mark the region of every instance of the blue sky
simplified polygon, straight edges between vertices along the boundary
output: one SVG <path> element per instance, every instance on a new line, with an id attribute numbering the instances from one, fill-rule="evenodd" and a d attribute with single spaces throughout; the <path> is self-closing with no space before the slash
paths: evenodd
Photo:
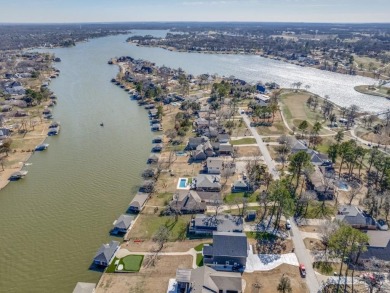
<path id="1" fill-rule="evenodd" d="M 0 22 L 104 22 L 127 21 L 254 21 L 265 22 L 270 21 L 293 22 L 390 22 L 390 0 L 0 0 Z"/>

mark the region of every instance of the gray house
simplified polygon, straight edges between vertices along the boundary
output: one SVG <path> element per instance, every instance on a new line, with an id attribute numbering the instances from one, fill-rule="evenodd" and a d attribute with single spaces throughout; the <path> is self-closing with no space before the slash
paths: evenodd
<path id="1" fill-rule="evenodd" d="M 237 216 L 233 216 L 228 214 L 224 215 L 210 216 L 202 214 L 198 214 L 191 220 L 189 228 L 189 233 L 199 234 L 206 235 L 210 235 L 214 232 L 243 232 L 243 221 L 241 217 Z"/>
<path id="2" fill-rule="evenodd" d="M 348 224 L 357 229 L 374 230 L 376 230 L 376 223 L 374 219 L 369 215 L 355 206 L 351 205 L 344 205 L 339 208 L 337 216 L 336 214 L 336 219 L 344 222 Z"/>
<path id="3" fill-rule="evenodd" d="M 193 190 L 186 190 L 183 192 L 178 191 L 174 196 L 174 199 L 170 202 L 170 206 L 171 208 L 176 210 L 180 210 L 180 212 L 184 214 L 203 213 L 206 209 L 206 204 L 201 198 L 197 192 Z"/>
<path id="4" fill-rule="evenodd" d="M 176 279 L 178 286 L 178 292 L 187 293 L 203 292 L 232 293 L 243 293 L 243 287 L 241 274 L 236 272 L 225 272 L 217 271 L 207 266 L 203 266 L 195 269 L 178 269 L 176 273 Z"/>
<path id="5" fill-rule="evenodd" d="M 250 186 L 245 180 L 239 179 L 234 182 L 232 186 L 232 192 L 243 192 L 248 191 L 250 190 Z"/>
<path id="6" fill-rule="evenodd" d="M 213 232 L 213 245 L 204 245 L 202 253 L 204 257 L 204 264 L 212 267 L 216 270 L 238 270 L 243 271 L 245 268 L 248 255 L 249 247 L 248 241 L 245 233 L 223 232 Z"/>
<path id="7" fill-rule="evenodd" d="M 379 260 L 384 260 L 382 261 L 390 262 L 390 231 L 385 231 L 371 230 L 366 232 L 369 237 L 369 242 L 367 247 L 367 251 L 361 254 L 359 259 L 364 262 L 374 257 Z"/>
<path id="8" fill-rule="evenodd" d="M 213 158 L 213 157 L 207 159 L 207 173 L 212 174 L 221 174 L 221 172 L 223 169 L 223 160 L 220 158 Z"/>
<path id="9" fill-rule="evenodd" d="M 221 191 L 220 175 L 219 175 L 199 174 L 194 180 L 196 185 L 196 190 L 199 191 Z"/>
<path id="10" fill-rule="evenodd" d="M 190 138 L 188 143 L 187 145 L 187 149 L 191 150 L 195 150 L 198 146 L 208 141 L 208 138 L 206 137 L 196 137 L 194 138 Z"/>
<path id="11" fill-rule="evenodd" d="M 111 231 L 111 234 L 116 235 L 121 234 L 125 234 L 131 225 L 134 219 L 134 217 L 129 215 L 122 215 L 113 223 L 114 227 Z"/>
<path id="12" fill-rule="evenodd" d="M 131 202 L 128 208 L 127 212 L 132 213 L 138 213 L 141 211 L 149 197 L 149 195 L 148 193 L 138 192 Z"/>
<path id="13" fill-rule="evenodd" d="M 111 261 L 113 258 L 116 252 L 119 248 L 121 244 L 117 241 L 111 241 L 111 242 L 107 244 L 103 244 L 95 255 L 93 261 L 94 264 L 100 266 L 108 266 Z"/>

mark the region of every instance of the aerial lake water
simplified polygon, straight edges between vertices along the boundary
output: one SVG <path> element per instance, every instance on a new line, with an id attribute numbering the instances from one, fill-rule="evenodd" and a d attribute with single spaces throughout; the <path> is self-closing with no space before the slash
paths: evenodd
<path id="1" fill-rule="evenodd" d="M 126 209 L 141 182 L 141 174 L 150 151 L 153 134 L 149 131 L 149 122 L 145 110 L 139 108 L 135 102 L 130 100 L 127 93 L 111 83 L 110 79 L 116 76 L 119 68 L 106 64 L 110 58 L 125 55 L 144 59 L 175 68 L 180 67 L 192 74 L 208 73 L 228 76 L 232 75 L 250 81 L 274 81 L 284 86 L 290 86 L 292 82 L 300 81 L 311 86 L 310 90 L 320 95 L 329 95 L 332 101 L 343 106 L 355 104 L 367 111 L 380 111 L 390 107 L 390 101 L 357 93 L 353 89 L 354 85 L 375 83 L 372 79 L 362 77 L 342 75 L 284 63 L 255 56 L 181 53 L 155 48 L 145 48 L 127 44 L 125 40 L 128 36 L 121 35 L 102 38 L 79 44 L 75 47 L 48 50 L 61 58 L 62 62 L 54 65 L 61 70 L 61 75 L 51 83 L 50 88 L 58 97 L 58 104 L 54 110 L 55 120 L 60 121 L 62 126 L 59 136 L 51 137 L 45 141 L 50 144 L 48 151 L 35 153 L 29 161 L 28 174 L 22 181 L 11 183 L 0 192 L 0 292 L 71 292 L 77 281 L 97 282 L 101 273 L 87 270 L 95 253 L 102 243 L 107 243 L 111 238 L 108 233 L 114 220 Z M 164 35 L 164 31 L 147 31 L 138 33 Z M 104 121 L 104 128 L 98 125 Z"/>

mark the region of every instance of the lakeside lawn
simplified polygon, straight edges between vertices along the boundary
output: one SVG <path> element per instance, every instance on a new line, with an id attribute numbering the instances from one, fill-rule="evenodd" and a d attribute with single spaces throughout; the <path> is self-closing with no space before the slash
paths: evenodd
<path id="1" fill-rule="evenodd" d="M 280 99 L 281 103 L 281 110 L 283 111 L 286 121 L 291 128 L 295 127 L 297 128 L 302 121 L 306 120 L 309 125 L 308 131 L 310 131 L 313 126 L 317 121 L 321 121 L 322 119 L 320 112 L 311 110 L 307 105 L 306 102 L 310 96 L 314 95 L 309 92 L 300 92 L 287 92 L 282 94 Z M 321 129 L 320 134 L 328 134 L 333 133 L 326 129 Z M 318 97 L 321 105 L 323 99 L 320 97 Z M 316 108 L 320 110 L 320 107 Z"/>
<path id="2" fill-rule="evenodd" d="M 115 273 L 119 265 L 123 265 L 123 270 L 120 271 L 123 272 L 137 272 L 140 270 L 144 257 L 143 255 L 129 255 L 125 257 L 120 259 L 119 259 L 115 257 L 107 268 L 106 272 L 109 273 Z M 119 260 L 118 265 L 114 264 Z"/>
<path id="3" fill-rule="evenodd" d="M 256 140 L 255 138 L 251 138 L 247 137 L 249 138 L 244 138 L 236 140 L 232 140 L 229 142 L 233 145 L 241 145 L 252 144 L 256 144 Z"/>
<path id="4" fill-rule="evenodd" d="M 149 214 L 140 214 L 138 219 L 131 231 L 130 236 L 131 239 L 152 239 L 155 234 L 161 226 L 165 226 L 170 230 L 169 241 L 175 242 L 173 241 L 184 240 L 186 237 L 187 227 L 191 219 L 191 215 L 183 215 L 179 216 L 176 222 L 174 217 L 166 216 L 161 216 Z"/>

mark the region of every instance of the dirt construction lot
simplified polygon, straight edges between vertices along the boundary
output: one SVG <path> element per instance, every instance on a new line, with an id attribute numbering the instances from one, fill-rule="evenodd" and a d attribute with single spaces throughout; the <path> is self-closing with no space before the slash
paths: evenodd
<path id="1" fill-rule="evenodd" d="M 142 293 L 146 292 L 161 293 L 166 293 L 169 279 L 175 277 L 177 268 L 191 268 L 192 264 L 192 256 L 161 256 L 154 267 L 150 267 L 148 268 L 142 267 L 139 273 L 106 274 L 103 275 L 96 289 L 96 293 Z M 148 261 L 145 258 L 143 265 Z"/>
<path id="2" fill-rule="evenodd" d="M 243 277 L 246 283 L 245 293 L 273 293 L 278 292 L 277 287 L 281 278 L 283 274 L 291 279 L 292 292 L 301 293 L 310 293 L 306 285 L 305 280 L 301 278 L 298 268 L 294 266 L 284 264 L 273 270 L 261 272 L 250 273 L 244 273 Z M 257 288 L 256 284 L 260 285 L 261 288 Z"/>

